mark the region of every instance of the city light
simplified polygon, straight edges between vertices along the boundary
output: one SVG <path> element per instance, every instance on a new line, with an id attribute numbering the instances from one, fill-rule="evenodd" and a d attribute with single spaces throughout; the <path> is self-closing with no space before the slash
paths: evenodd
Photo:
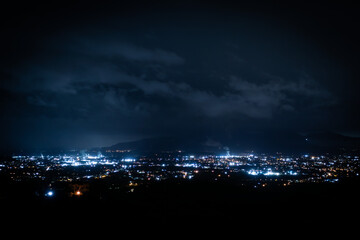
<path id="1" fill-rule="evenodd" d="M 3 162 L 0 166 L 0 172 L 7 174 L 13 180 L 18 182 L 22 181 L 33 180 L 49 183 L 69 183 L 82 181 L 87 182 L 116 176 L 124 179 L 128 179 L 135 184 L 142 184 L 153 181 L 164 181 L 170 179 L 180 179 L 188 181 L 196 181 L 200 176 L 212 174 L 215 176 L 208 178 L 217 181 L 224 179 L 239 179 L 235 177 L 247 175 L 254 176 L 250 179 L 238 180 L 245 184 L 251 185 L 253 181 L 262 180 L 261 184 L 278 184 L 282 186 L 292 183 L 338 183 L 344 178 L 359 176 L 360 163 L 359 156 L 341 155 L 326 156 L 322 155 L 307 155 L 290 156 L 258 154 L 231 155 L 226 157 L 222 155 L 187 155 L 179 156 L 176 152 L 161 155 L 123 158 L 110 158 L 106 156 L 96 159 L 88 159 L 89 155 L 62 155 L 14 156 L 11 161 Z M 76 196 L 84 195 L 82 189 L 75 188 L 70 194 Z M 49 198 L 55 195 L 54 190 L 50 189 L 44 195 Z"/>
<path id="2" fill-rule="evenodd" d="M 50 190 L 44 195 L 48 197 L 53 197 L 54 196 L 54 192 L 51 190 Z"/>
<path id="3" fill-rule="evenodd" d="M 260 173 L 254 170 L 251 170 L 247 172 L 249 173 L 247 174 L 252 175 L 257 175 Z"/>

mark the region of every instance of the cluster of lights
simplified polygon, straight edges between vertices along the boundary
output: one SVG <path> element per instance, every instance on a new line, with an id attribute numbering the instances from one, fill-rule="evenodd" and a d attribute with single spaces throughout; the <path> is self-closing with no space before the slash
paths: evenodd
<path id="1" fill-rule="evenodd" d="M 230 155 L 230 154 L 218 156 L 212 155 L 173 155 L 169 154 L 152 157 L 144 156 L 140 158 L 132 158 L 108 159 L 99 153 L 98 155 L 94 155 L 84 154 L 80 155 L 48 156 L 12 156 L 16 161 L 12 161 L 7 164 L 0 164 L 0 171 L 4 172 L 8 172 L 12 179 L 19 181 L 25 180 L 31 178 L 45 180 L 56 178 L 54 181 L 69 181 L 94 178 L 95 179 L 104 178 L 114 173 L 122 174 L 136 181 L 154 180 L 159 181 L 169 178 L 184 178 L 192 179 L 194 173 L 202 169 L 205 172 L 210 172 L 206 169 L 214 169 L 218 171 L 230 171 L 235 174 L 240 173 L 246 173 L 249 175 L 262 177 L 267 176 L 264 181 L 273 181 L 272 177 L 283 176 L 289 177 L 299 175 L 299 177 L 291 178 L 291 181 L 298 182 L 319 182 L 323 181 L 330 182 L 335 182 L 342 177 L 347 176 L 358 176 L 360 167 L 358 156 L 313 156 L 308 154 L 295 157 L 291 156 L 274 155 L 256 155 L 252 154 L 236 155 Z M 53 197 L 54 191 L 50 190 L 44 194 L 47 197 Z M 79 196 L 83 193 L 74 191 L 72 196 Z M 84 166 L 78 171 L 74 169 L 79 166 Z M 73 175 L 68 175 L 69 171 L 73 171 Z M 188 173 L 180 175 L 179 171 Z M 56 175 L 56 172 L 65 173 Z"/>
<path id="2" fill-rule="evenodd" d="M 246 172 L 250 175 L 256 176 L 257 175 L 273 176 L 288 175 L 294 176 L 298 175 L 298 173 L 293 171 L 289 171 L 285 173 L 282 174 L 278 172 L 274 172 L 270 169 L 269 168 L 267 172 L 260 171 L 262 170 L 256 170 L 252 169 Z"/>
<path id="3" fill-rule="evenodd" d="M 253 175 L 254 176 L 262 174 L 266 176 L 278 176 L 281 174 L 278 172 L 274 172 L 270 169 L 268 169 L 268 171 L 264 173 L 262 171 L 258 170 L 250 169 L 252 170 L 250 170 L 247 172 L 249 175 Z"/>
<path id="4" fill-rule="evenodd" d="M 61 165 L 62 167 L 71 166 L 75 167 L 80 166 L 87 166 L 102 165 L 116 165 L 117 163 L 112 161 L 106 160 L 95 161 L 93 160 L 81 160 L 69 159 L 71 160 L 67 160 L 62 164 Z"/>

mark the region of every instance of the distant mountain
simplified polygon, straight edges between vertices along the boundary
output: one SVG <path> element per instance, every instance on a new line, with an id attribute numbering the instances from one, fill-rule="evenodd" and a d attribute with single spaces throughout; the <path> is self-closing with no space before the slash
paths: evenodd
<path id="1" fill-rule="evenodd" d="M 102 149 L 103 150 L 108 150 L 117 151 L 115 150 L 124 151 L 131 150 L 131 152 L 142 153 L 149 153 L 169 151 L 183 151 L 195 153 L 200 153 L 198 152 L 206 153 L 204 152 L 211 153 L 218 152 L 222 150 L 221 146 L 209 146 L 206 144 L 206 140 L 198 137 L 158 137 L 154 138 L 148 138 L 136 141 L 126 142 L 119 143 Z"/>
<path id="2" fill-rule="evenodd" d="M 313 147 L 317 148 L 321 150 L 325 150 L 331 152 L 359 152 L 360 150 L 360 138 L 346 136 L 339 134 L 331 132 L 320 132 L 318 133 L 308 134 L 306 137 L 308 144 Z"/>
<path id="3" fill-rule="evenodd" d="M 181 137 L 165 137 L 149 138 L 136 141 L 118 143 L 112 146 L 103 148 L 100 150 L 105 151 L 109 150 L 114 151 L 124 151 L 131 150 L 132 153 L 151 153 L 169 151 L 184 151 L 190 153 L 206 153 L 225 154 L 228 146 L 231 153 L 239 153 L 252 151 L 272 153 L 276 152 L 291 153 L 341 153 L 360 152 L 360 138 L 355 138 L 329 132 L 325 132 L 302 135 L 294 133 L 272 133 L 258 132 L 254 133 L 241 134 L 241 137 L 236 136 L 230 139 L 217 142 L 210 139 L 195 136 Z"/>

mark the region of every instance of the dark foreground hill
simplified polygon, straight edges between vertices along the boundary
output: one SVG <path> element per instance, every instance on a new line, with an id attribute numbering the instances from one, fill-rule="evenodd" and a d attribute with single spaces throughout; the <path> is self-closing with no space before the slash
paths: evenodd
<path id="1" fill-rule="evenodd" d="M 83 198 L 54 198 L 50 199 L 40 198 L 31 198 L 23 194 L 18 194 L 14 197 L 2 198 L 0 203 L 4 210 L 2 217 L 9 223 L 16 223 L 16 226 L 40 226 L 47 229 L 50 227 L 57 228 L 61 226 L 65 229 L 72 226 L 83 231 L 90 231 L 87 227 L 106 229 L 112 228 L 126 230 L 125 226 L 129 225 L 138 227 L 149 226 L 162 229 L 163 228 L 183 226 L 201 228 L 205 227 L 238 226 L 239 230 L 246 231 L 260 228 L 267 231 L 277 229 L 277 231 L 288 229 L 326 229 L 343 226 L 350 228 L 356 223 L 360 212 L 358 190 L 360 186 L 359 179 L 335 184 L 303 184 L 285 188 L 275 188 L 264 190 L 259 190 L 244 188 L 230 182 L 189 182 L 165 181 L 138 188 L 135 192 L 125 194 L 108 191 L 110 185 L 98 185 L 91 189 L 102 193 Z M 12 185 L 12 192 L 27 191 L 32 188 L 27 184 L 25 185 Z"/>

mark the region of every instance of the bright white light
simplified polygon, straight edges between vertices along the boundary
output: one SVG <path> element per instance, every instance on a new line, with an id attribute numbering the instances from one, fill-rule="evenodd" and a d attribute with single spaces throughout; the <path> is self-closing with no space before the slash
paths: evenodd
<path id="1" fill-rule="evenodd" d="M 127 158 L 128 159 L 123 159 L 124 162 L 135 162 L 135 159 Z"/>
<path id="2" fill-rule="evenodd" d="M 52 197 L 54 194 L 55 193 L 51 190 L 49 191 L 45 194 L 45 196 L 50 197 Z"/>
<path id="3" fill-rule="evenodd" d="M 297 172 L 289 171 L 288 173 L 291 175 L 297 175 Z"/>
<path id="4" fill-rule="evenodd" d="M 248 174 L 251 175 L 258 175 L 259 173 L 252 169 L 253 170 L 248 171 Z"/>
<path id="5" fill-rule="evenodd" d="M 270 171 L 263 174 L 268 176 L 269 175 L 274 175 L 278 176 L 281 174 L 277 172 L 275 172 Z"/>

